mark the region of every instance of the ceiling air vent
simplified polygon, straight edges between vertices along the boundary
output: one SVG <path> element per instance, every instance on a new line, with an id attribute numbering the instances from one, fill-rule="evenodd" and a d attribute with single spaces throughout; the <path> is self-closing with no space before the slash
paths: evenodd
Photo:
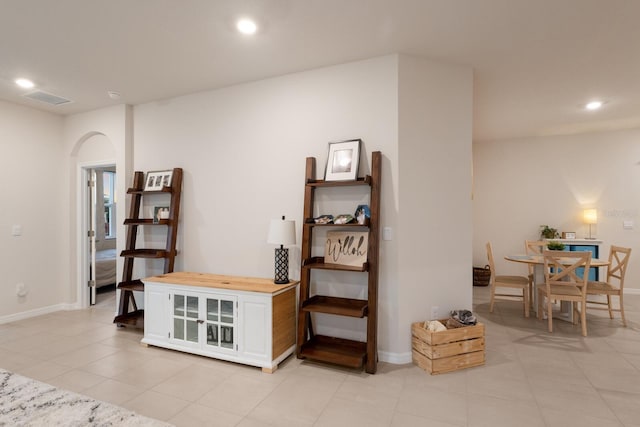
<path id="1" fill-rule="evenodd" d="M 22 96 L 56 106 L 72 102 L 71 100 L 52 94 L 43 91 L 37 90 L 24 95 Z"/>

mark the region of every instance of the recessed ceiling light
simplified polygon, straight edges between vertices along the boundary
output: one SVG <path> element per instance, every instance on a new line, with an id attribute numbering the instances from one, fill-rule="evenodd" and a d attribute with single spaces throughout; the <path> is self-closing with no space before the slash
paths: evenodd
<path id="1" fill-rule="evenodd" d="M 29 89 L 33 88 L 35 85 L 32 81 L 24 78 L 19 78 L 15 80 L 15 83 L 22 88 Z"/>
<path id="2" fill-rule="evenodd" d="M 588 110 L 596 110 L 602 107 L 603 103 L 604 102 L 598 101 L 593 101 L 586 104 L 585 107 Z"/>
<path id="3" fill-rule="evenodd" d="M 117 100 L 121 98 L 121 94 L 119 92 L 115 91 L 108 91 L 108 96 L 112 99 Z"/>
<path id="4" fill-rule="evenodd" d="M 237 21 L 236 26 L 237 30 L 243 34 L 250 35 L 252 35 L 256 33 L 257 29 L 257 24 L 253 20 L 246 18 L 244 18 Z"/>

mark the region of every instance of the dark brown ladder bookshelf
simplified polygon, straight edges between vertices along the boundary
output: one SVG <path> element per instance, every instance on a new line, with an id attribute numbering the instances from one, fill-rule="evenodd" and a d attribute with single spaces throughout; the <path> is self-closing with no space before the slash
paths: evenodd
<path id="1" fill-rule="evenodd" d="M 372 153 L 371 175 L 347 181 L 327 181 L 315 179 L 316 173 L 315 157 L 306 158 L 304 209 L 304 221 L 302 234 L 300 294 L 297 346 L 297 357 L 301 358 L 330 363 L 358 369 L 364 367 L 366 372 L 373 374 L 377 371 L 377 319 L 380 207 L 381 153 L 377 151 Z M 316 189 L 327 187 L 341 187 L 344 186 L 369 186 L 370 219 L 363 224 L 316 224 L 313 219 Z M 329 227 L 339 230 L 343 227 L 353 229 L 361 228 L 369 232 L 367 261 L 360 267 L 345 266 L 324 263 L 324 258 L 312 256 L 313 238 L 313 230 L 318 227 Z M 335 296 L 311 295 L 312 273 L 313 269 L 356 272 L 361 272 L 368 275 L 366 299 L 354 299 Z M 366 342 L 314 334 L 312 313 L 319 313 L 367 319 Z"/>
<path id="2" fill-rule="evenodd" d="M 118 313 L 113 322 L 120 326 L 129 326 L 139 328 L 144 328 L 144 310 L 138 308 L 134 295 L 134 291 L 144 292 L 144 283 L 139 279 L 133 279 L 134 260 L 138 258 L 147 259 L 164 259 L 164 273 L 173 272 L 177 252 L 176 247 L 182 183 L 182 168 L 173 168 L 170 186 L 164 186 L 159 190 L 145 191 L 145 173 L 137 170 L 134 174 L 133 186 L 127 190 L 127 194 L 131 196 L 130 216 L 123 222 L 127 227 L 126 249 L 121 252 L 120 256 L 124 258 L 124 264 L 122 281 L 116 286 L 120 291 L 120 295 Z M 167 228 L 165 249 L 154 249 L 136 248 L 136 243 L 139 226 L 162 226 Z M 165 194 L 169 197 L 169 217 L 165 219 L 141 218 L 140 213 L 143 196 Z"/>

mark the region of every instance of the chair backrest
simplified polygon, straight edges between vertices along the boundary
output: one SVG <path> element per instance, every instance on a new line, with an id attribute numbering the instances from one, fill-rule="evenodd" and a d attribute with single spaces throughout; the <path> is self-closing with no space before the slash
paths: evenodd
<path id="1" fill-rule="evenodd" d="M 525 250 L 527 255 L 542 255 L 545 248 L 546 248 L 547 242 L 542 240 L 525 240 Z M 533 274 L 534 270 L 534 265 L 528 264 L 529 274 Z"/>
<path id="2" fill-rule="evenodd" d="M 542 255 L 545 248 L 547 244 L 547 242 L 542 240 L 526 240 L 525 243 L 525 250 L 527 255 Z"/>
<path id="3" fill-rule="evenodd" d="M 490 279 L 490 285 L 493 285 L 495 276 L 495 268 L 493 255 L 492 251 L 492 247 L 490 242 L 487 242 L 486 245 L 487 256 L 491 274 Z"/>
<path id="4" fill-rule="evenodd" d="M 624 280 L 629 259 L 631 251 L 631 248 L 626 248 L 613 245 L 612 244 L 609 255 L 609 265 L 607 269 L 607 283 L 612 284 L 610 279 L 617 279 L 620 290 L 622 290 L 624 285 Z"/>
<path id="5" fill-rule="evenodd" d="M 545 284 L 550 295 L 550 285 L 575 286 L 581 288 L 581 292 L 585 297 L 587 288 L 588 274 L 583 274 L 581 278 L 576 271 L 578 268 L 583 267 L 585 272 L 589 270 L 592 254 L 588 251 L 555 251 L 544 250 L 543 253 L 545 277 Z"/>

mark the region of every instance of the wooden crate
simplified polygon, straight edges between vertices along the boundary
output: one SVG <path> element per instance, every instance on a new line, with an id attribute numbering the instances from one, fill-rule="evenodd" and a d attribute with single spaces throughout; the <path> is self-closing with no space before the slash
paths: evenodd
<path id="1" fill-rule="evenodd" d="M 437 332 L 431 332 L 423 327 L 423 322 L 412 323 L 412 358 L 414 363 L 431 374 L 438 374 L 481 365 L 485 364 L 485 351 L 484 326 L 481 322 L 473 326 L 468 326 Z M 441 320 L 442 324 L 446 324 L 446 320 Z"/>

